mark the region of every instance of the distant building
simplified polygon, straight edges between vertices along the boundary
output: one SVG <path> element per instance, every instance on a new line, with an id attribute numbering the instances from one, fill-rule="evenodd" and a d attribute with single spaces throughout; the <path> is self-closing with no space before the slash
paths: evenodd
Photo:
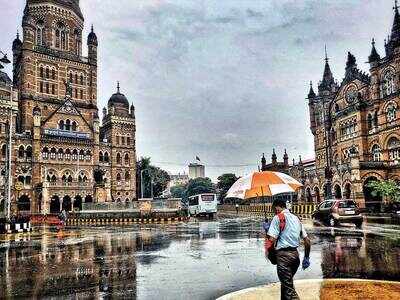
<path id="1" fill-rule="evenodd" d="M 189 175 L 184 173 L 185 174 L 170 175 L 170 187 L 176 186 L 183 185 L 187 184 L 189 181 Z"/>
<path id="2" fill-rule="evenodd" d="M 303 161 L 300 156 L 299 162 L 296 164 L 293 158 L 293 163 L 290 167 L 289 171 L 289 175 L 291 176 L 303 184 L 303 188 L 301 188 L 298 194 L 298 200 L 304 202 L 312 202 L 317 203 L 321 202 L 321 195 L 320 190 L 316 184 L 318 181 L 316 169 L 315 159 L 308 159 Z"/>
<path id="3" fill-rule="evenodd" d="M 286 150 L 285 148 L 285 150 L 282 162 L 278 162 L 276 152 L 275 154 L 275 149 L 273 149 L 273 153 L 271 157 L 271 163 L 267 164 L 267 163 L 264 152 L 261 161 L 261 171 L 273 171 L 280 172 L 288 174 L 289 172 L 289 163 L 288 156 Z"/>
<path id="4" fill-rule="evenodd" d="M 201 164 L 197 163 L 192 163 L 188 165 L 189 169 L 189 179 L 204 178 L 205 178 L 205 166 Z"/>

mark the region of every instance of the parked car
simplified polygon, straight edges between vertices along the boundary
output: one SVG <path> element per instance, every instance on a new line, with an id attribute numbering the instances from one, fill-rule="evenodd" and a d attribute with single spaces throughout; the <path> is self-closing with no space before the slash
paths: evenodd
<path id="1" fill-rule="evenodd" d="M 363 218 L 357 205 L 353 200 L 338 199 L 336 200 L 327 200 L 323 202 L 317 207 L 316 211 L 312 214 L 313 220 L 319 221 L 333 227 L 338 225 L 341 223 L 351 223 L 355 224 L 357 228 L 361 227 L 363 222 Z"/>

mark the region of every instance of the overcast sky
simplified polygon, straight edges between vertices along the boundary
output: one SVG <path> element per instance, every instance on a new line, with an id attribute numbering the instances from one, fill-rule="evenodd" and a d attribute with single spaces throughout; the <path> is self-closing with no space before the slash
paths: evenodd
<path id="1" fill-rule="evenodd" d="M 343 78 L 347 50 L 356 55 L 359 67 L 368 71 L 367 59 L 371 48 L 371 38 L 376 37 L 378 51 L 383 56 L 383 40 L 389 34 L 393 20 L 393 0 L 126 0 L 80 0 L 85 20 L 85 41 L 92 22 L 99 40 L 99 87 L 98 100 L 100 111 L 115 90 L 117 80 L 121 81 L 121 90 L 136 107 L 138 156 L 150 156 L 153 162 L 173 173 L 186 171 L 185 167 L 197 154 L 206 165 L 206 174 L 214 179 L 221 173 L 230 172 L 242 175 L 257 168 L 261 153 L 265 152 L 269 162 L 273 147 L 277 149 L 278 158 L 282 157 L 284 148 L 287 148 L 290 159 L 301 154 L 304 159 L 314 157 L 312 136 L 309 129 L 308 105 L 305 98 L 309 88 L 309 81 L 320 81 L 323 69 L 324 44 L 327 44 L 331 67 L 337 80 Z M 0 0 L 1 7 L 0 14 L 0 49 L 11 54 L 11 45 L 17 29 L 21 30 L 22 14 L 25 0 Z"/>

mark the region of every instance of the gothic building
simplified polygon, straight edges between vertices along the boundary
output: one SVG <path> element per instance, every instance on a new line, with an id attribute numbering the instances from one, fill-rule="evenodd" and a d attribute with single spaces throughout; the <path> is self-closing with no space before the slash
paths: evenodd
<path id="1" fill-rule="evenodd" d="M 13 55 L 13 85 L 9 81 L 7 86 L 18 93 L 17 100 L 1 96 L 0 103 L 1 124 L 0 137 L 4 170 L 6 160 L 8 134 L 5 129 L 11 111 L 13 115 L 11 154 L 11 209 L 15 212 L 46 213 L 57 213 L 63 208 L 68 211 L 81 208 L 83 202 L 129 202 L 136 199 L 136 172 L 135 115 L 134 107 L 120 91 L 119 83 L 117 90 L 108 101 L 108 107 L 103 109 L 103 119 L 100 123 L 98 112 L 97 82 L 98 40 L 93 28 L 87 38 L 88 57 L 82 56 L 82 33 L 84 26 L 84 19 L 79 4 L 79 0 L 27 0 L 22 22 L 23 33 L 22 40 L 17 36 L 12 45 Z M 11 109 L 15 101 L 16 109 Z M 2 180 L 3 186 L 6 180 Z"/>
<path id="2" fill-rule="evenodd" d="M 289 172 L 289 158 L 285 148 L 283 159 L 283 161 L 278 161 L 277 156 L 274 148 L 273 151 L 271 158 L 271 163 L 267 164 L 267 163 L 264 152 L 261 159 L 261 171 L 273 171 L 280 172 L 288 174 Z"/>
<path id="3" fill-rule="evenodd" d="M 315 94 L 312 84 L 308 96 L 311 127 L 314 138 L 316 165 L 316 178 L 307 188 L 311 189 L 313 195 L 317 192 L 322 191 L 322 198 L 341 197 L 354 199 L 363 207 L 371 209 L 379 208 L 382 200 L 372 195 L 367 183 L 374 180 L 400 179 L 400 121 L 399 116 L 400 94 L 400 21 L 399 9 L 396 4 L 394 10 L 394 20 L 390 36 L 385 41 L 385 55 L 381 57 L 375 47 L 375 41 L 372 39 L 372 49 L 368 60 L 370 69 L 368 75 L 358 68 L 355 56 L 349 52 L 347 56 L 347 60 L 344 79 L 340 82 L 334 80 L 327 56 L 322 80 L 318 85 L 318 90 Z"/>

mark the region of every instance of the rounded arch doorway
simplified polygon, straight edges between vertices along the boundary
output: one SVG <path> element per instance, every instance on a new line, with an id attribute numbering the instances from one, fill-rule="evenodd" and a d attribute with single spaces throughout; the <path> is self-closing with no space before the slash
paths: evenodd
<path id="1" fill-rule="evenodd" d="M 51 198 L 50 205 L 50 213 L 54 214 L 58 214 L 61 210 L 60 201 L 59 196 L 55 195 Z"/>
<path id="2" fill-rule="evenodd" d="M 71 197 L 67 195 L 63 197 L 62 209 L 68 212 L 70 212 L 72 210 L 72 206 Z"/>
<path id="3" fill-rule="evenodd" d="M 346 183 L 344 189 L 344 198 L 347 199 L 351 199 L 351 185 L 350 183 Z"/>
<path id="4" fill-rule="evenodd" d="M 82 197 L 80 195 L 76 195 L 74 201 L 73 206 L 74 210 L 80 210 L 78 211 L 82 210 Z"/>
<path id="5" fill-rule="evenodd" d="M 369 176 L 364 182 L 363 187 L 363 191 L 365 202 L 365 206 L 368 211 L 375 212 L 380 212 L 381 210 L 382 201 L 382 197 L 374 192 L 372 187 L 368 185 L 370 184 L 370 183 L 375 181 L 379 181 L 377 177 L 373 176 Z"/>

